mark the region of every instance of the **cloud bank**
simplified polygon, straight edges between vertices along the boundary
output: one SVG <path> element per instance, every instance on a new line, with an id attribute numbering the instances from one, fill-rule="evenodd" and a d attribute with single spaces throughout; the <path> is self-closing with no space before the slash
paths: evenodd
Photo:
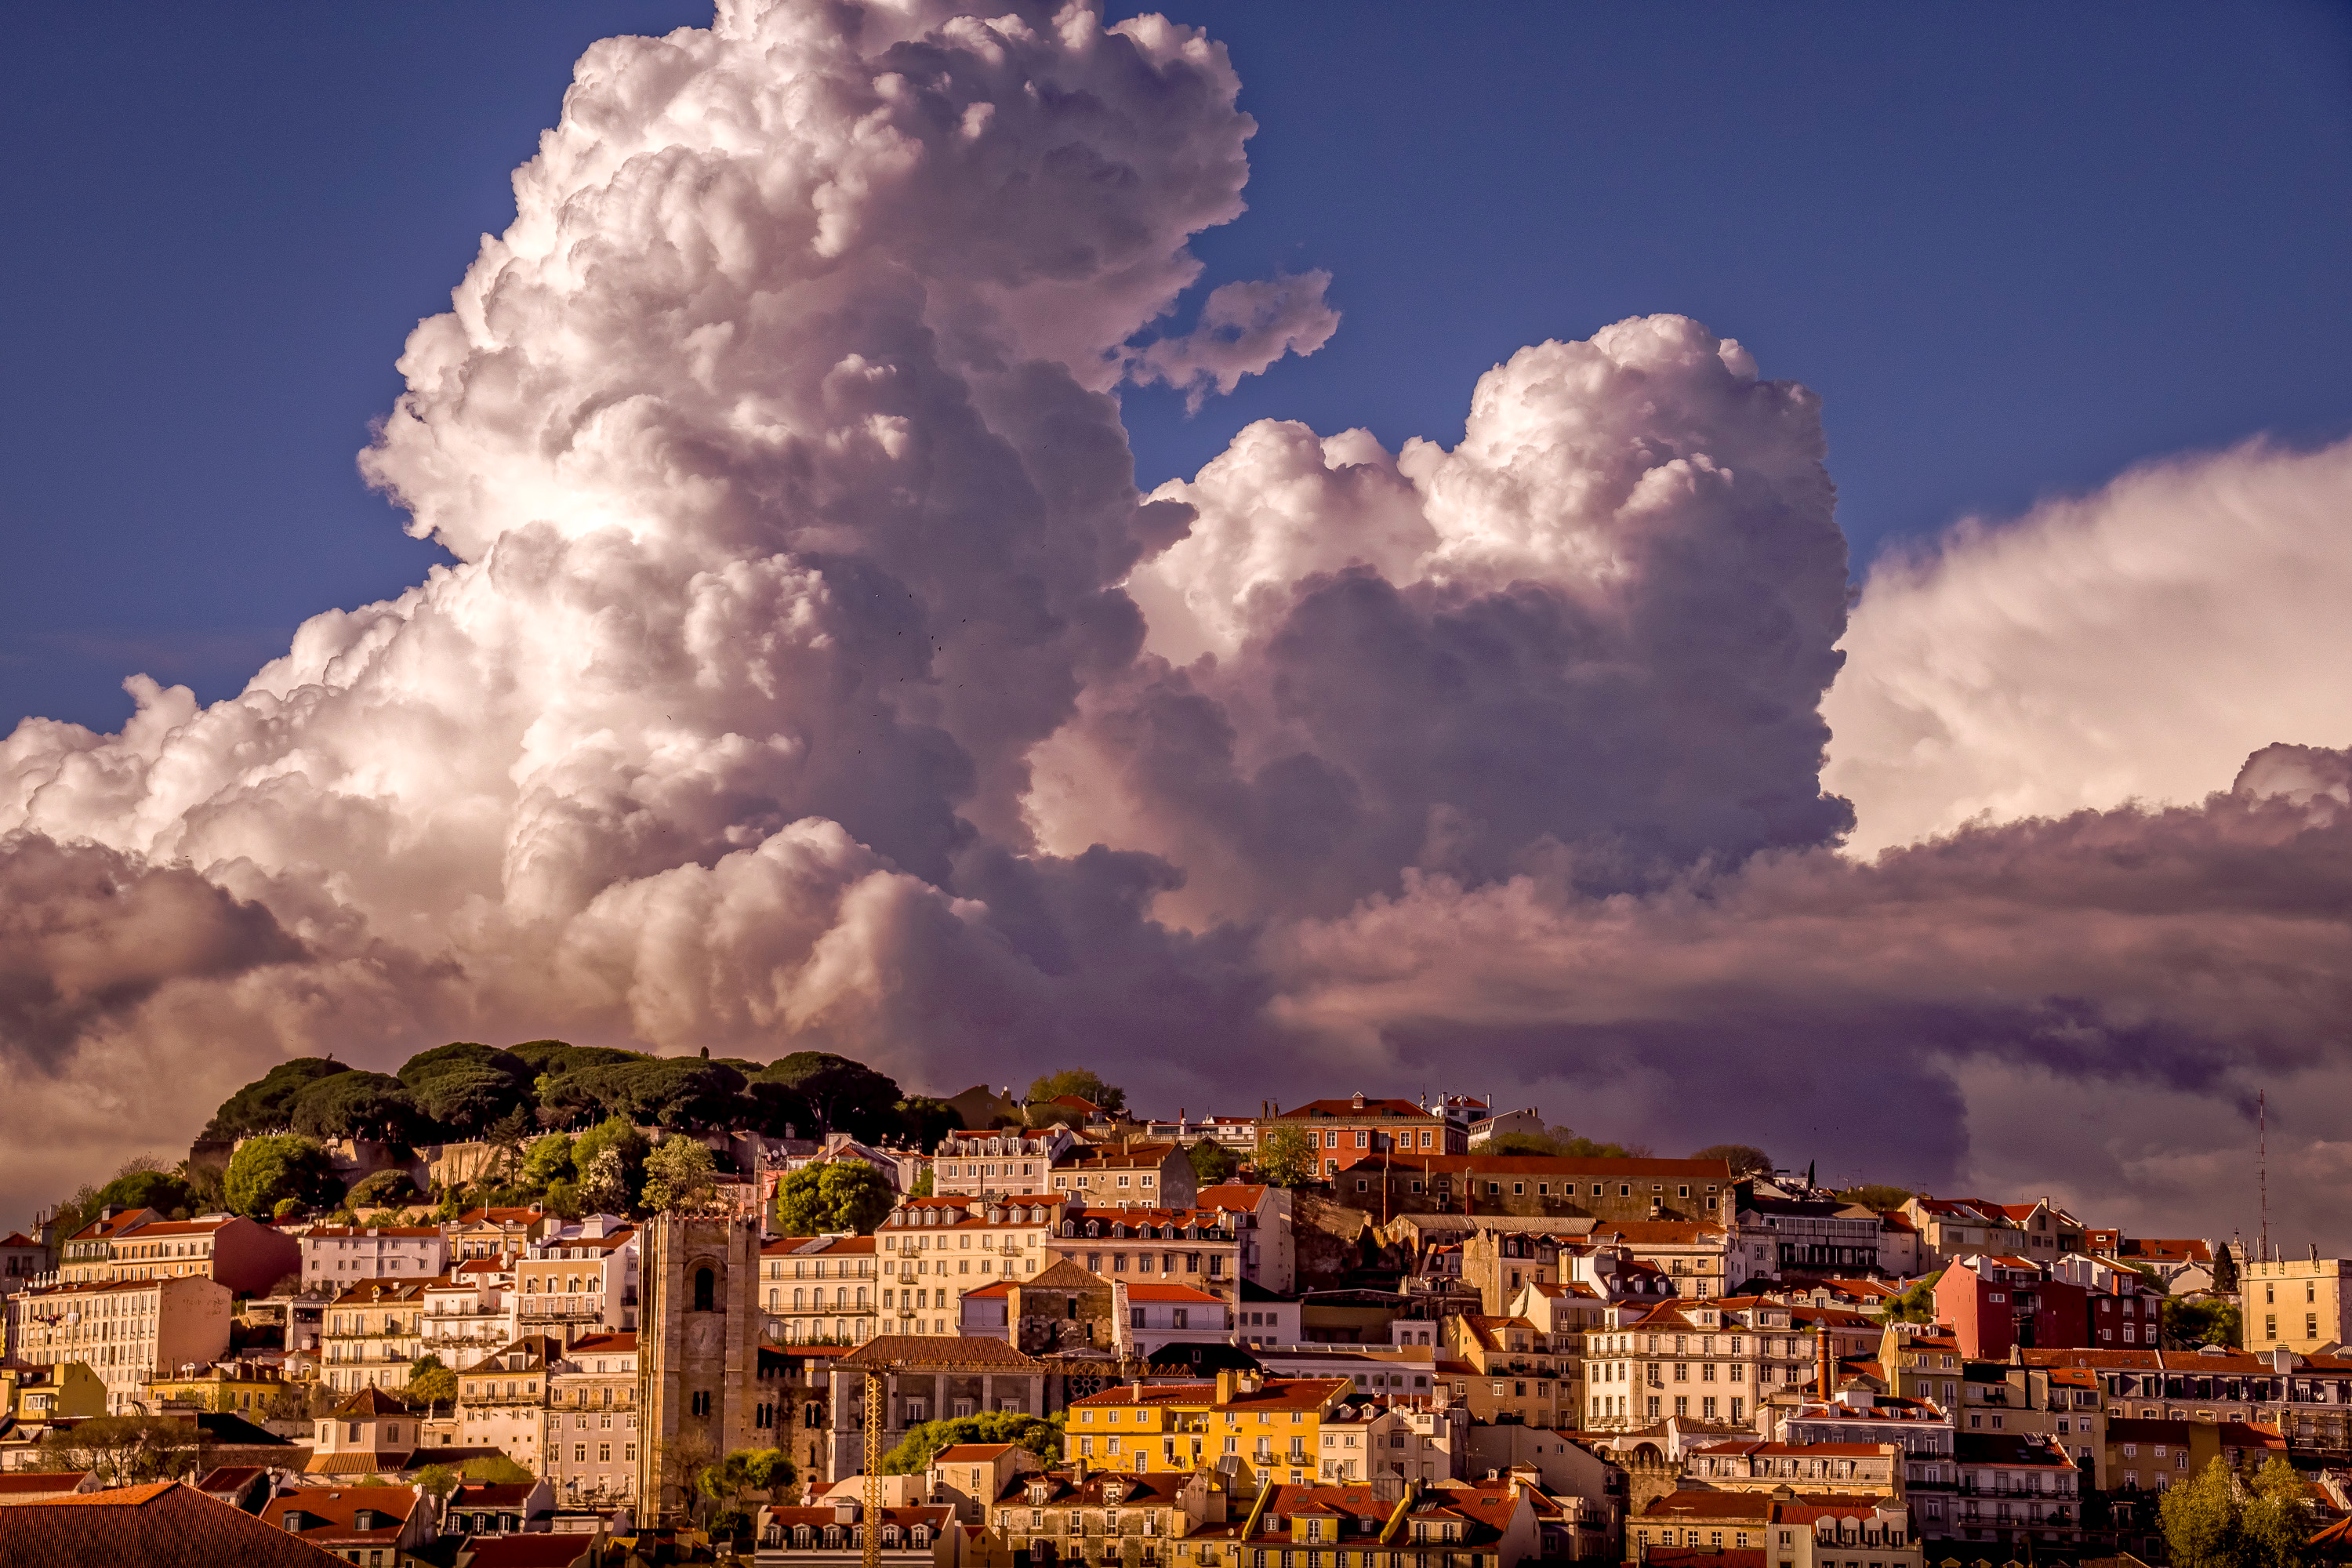
<path id="1" fill-rule="evenodd" d="M 2227 453 L 2138 468 L 2088 497 L 2050 502 L 2004 528 L 1969 521 L 1929 549 L 1885 556 L 1872 571 L 1844 644 L 1849 663 L 1823 706 L 1835 733 L 1824 782 L 1859 811 L 1855 847 L 1867 850 L 1947 832 L 1981 815 L 1996 821 L 2142 802 L 2191 804 L 2227 779 L 2251 752 L 2276 740 L 2352 740 L 2347 675 L 2352 657 L 2352 440 L 2302 454 L 2255 442 Z"/>
<path id="2" fill-rule="evenodd" d="M 971 18 L 945 6 L 737 3 L 706 28 L 596 45 L 516 188 L 517 212 L 400 358 L 407 388 L 362 464 L 457 561 L 393 601 L 314 617 L 239 696 L 210 707 L 141 679 L 121 733 L 27 719 L 0 748 L 0 1084 L 26 1130 L 0 1145 L 0 1196 L 21 1206 L 191 1133 L 222 1093 L 290 1053 L 380 1065 L 439 1039 L 543 1037 L 755 1055 L 835 1047 L 940 1091 L 1087 1061 L 1150 1104 L 1220 1110 L 1260 1095 L 1451 1086 L 1538 1100 L 1551 1119 L 1670 1146 L 1741 1138 L 1845 1173 L 2067 1196 L 2112 1223 L 2226 1223 L 2252 1088 L 2345 1077 L 2346 759 L 2313 724 L 2265 732 L 2210 767 L 2227 792 L 1969 829 L 1863 865 L 1839 849 L 1855 817 L 1822 756 L 1885 757 L 1908 694 L 1894 590 L 1872 586 L 1853 623 L 1816 399 L 1693 321 L 1661 315 L 1523 350 L 1478 381 L 1457 447 L 1260 422 L 1192 479 L 1139 492 L 1117 402 L 1122 382 L 1161 380 L 1203 396 L 1329 337 L 1326 276 L 1220 283 L 1187 333 L 1164 326 L 1202 272 L 1188 237 L 1239 216 L 1250 125 L 1221 46 L 1153 16 L 1108 27 L 1084 4 Z M 2277 1143 L 2321 1172 L 2352 1137 L 2315 1108 Z M 1962 788 L 1854 784 L 1867 833 L 1902 801 Z M 1822 710 L 1840 666 L 1895 720 Z"/>

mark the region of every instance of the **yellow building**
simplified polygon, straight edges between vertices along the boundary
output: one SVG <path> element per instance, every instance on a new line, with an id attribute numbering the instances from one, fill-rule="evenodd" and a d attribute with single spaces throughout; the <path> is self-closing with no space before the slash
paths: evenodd
<path id="1" fill-rule="evenodd" d="M 11 1359 L 0 1362 L 0 1414 L 30 1423 L 44 1423 L 60 1418 L 104 1415 L 107 1412 L 107 1387 L 88 1364 L 79 1362 L 36 1364 Z"/>
<path id="2" fill-rule="evenodd" d="M 152 1405 L 167 1401 L 216 1413 L 235 1413 L 257 1422 L 262 1419 L 273 1396 L 285 1385 L 283 1377 L 273 1369 L 256 1362 L 218 1363 L 190 1373 L 152 1378 L 146 1384 L 146 1396 Z"/>
<path id="3" fill-rule="evenodd" d="M 1135 1472 L 1189 1471 L 1228 1456 L 1246 1458 L 1262 1484 L 1307 1485 L 1316 1478 L 1321 1423 L 1354 1386 L 1348 1378 L 1271 1378 L 1225 1370 L 1212 1383 L 1124 1385 L 1071 1402 L 1066 1425 L 1066 1459 L 1097 1468 Z"/>
<path id="4" fill-rule="evenodd" d="M 2352 1260 L 2314 1258 L 2301 1259 L 2249 1262 L 2243 1268 L 2241 1283 L 2243 1348 L 2259 1352 L 2283 1347 L 2300 1355 L 2352 1343 L 2352 1321 L 2347 1321 L 2347 1279 L 2352 1276 Z"/>

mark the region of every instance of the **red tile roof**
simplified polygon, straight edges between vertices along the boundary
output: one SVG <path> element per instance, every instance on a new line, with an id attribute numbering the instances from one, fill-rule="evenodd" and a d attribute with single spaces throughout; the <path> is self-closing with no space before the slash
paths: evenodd
<path id="1" fill-rule="evenodd" d="M 1135 1284 L 1128 1287 L 1127 1293 L 1130 1302 L 1174 1302 L 1192 1304 L 1223 1305 L 1221 1298 L 1188 1286 L 1163 1284 Z"/>
<path id="2" fill-rule="evenodd" d="M 1274 1120 L 1286 1121 L 1303 1120 L 1383 1120 L 1410 1119 L 1435 1123 L 1443 1119 L 1407 1099 L 1365 1099 L 1360 1106 L 1352 1098 L 1318 1100 L 1279 1113 Z"/>
<path id="3" fill-rule="evenodd" d="M 0 1563 L 38 1564 L 43 1568 L 119 1568 L 134 1563 L 163 1565 L 231 1563 L 246 1568 L 349 1568 L 345 1561 L 181 1483 L 165 1482 L 0 1510 Z"/>

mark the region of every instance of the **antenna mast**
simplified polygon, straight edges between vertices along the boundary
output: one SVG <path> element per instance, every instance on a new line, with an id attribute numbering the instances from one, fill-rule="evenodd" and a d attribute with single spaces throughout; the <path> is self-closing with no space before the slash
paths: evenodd
<path id="1" fill-rule="evenodd" d="M 2271 1259 L 2267 1224 L 2266 1109 L 2266 1090 L 2258 1092 L 2258 1140 L 2259 1257 L 2264 1261 Z"/>

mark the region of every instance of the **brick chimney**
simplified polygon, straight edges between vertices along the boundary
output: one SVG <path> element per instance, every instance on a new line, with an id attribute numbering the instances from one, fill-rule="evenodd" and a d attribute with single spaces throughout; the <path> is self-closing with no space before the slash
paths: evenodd
<path id="1" fill-rule="evenodd" d="M 1822 1400 L 1827 1403 L 1834 1397 L 1834 1369 L 1835 1362 L 1832 1338 L 1827 1321 L 1823 1320 L 1817 1328 L 1820 1344 L 1820 1394 Z"/>

